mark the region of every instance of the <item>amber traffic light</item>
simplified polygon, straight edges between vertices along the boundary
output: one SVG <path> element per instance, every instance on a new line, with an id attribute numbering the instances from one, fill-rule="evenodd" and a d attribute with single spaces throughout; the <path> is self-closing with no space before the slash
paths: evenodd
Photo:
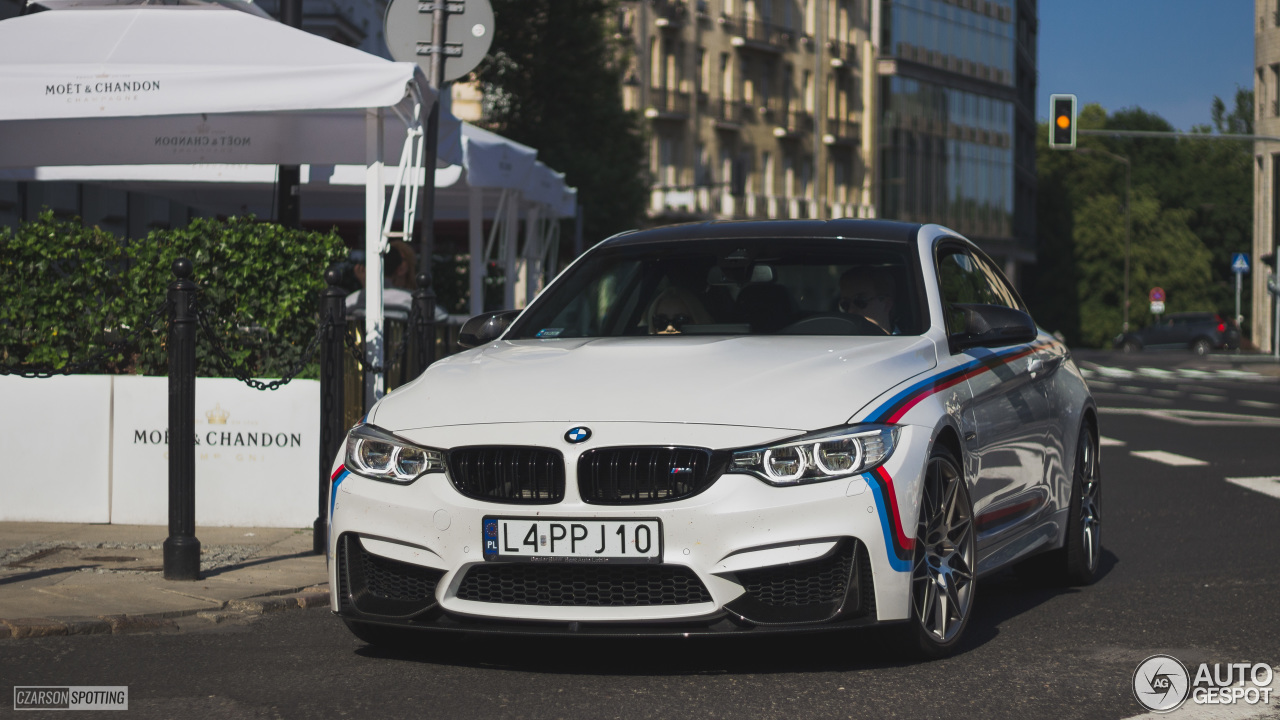
<path id="1" fill-rule="evenodd" d="M 1051 115 L 1050 119 L 1049 146 L 1054 149 L 1074 149 L 1076 145 L 1076 95 L 1051 95 L 1050 102 Z"/>

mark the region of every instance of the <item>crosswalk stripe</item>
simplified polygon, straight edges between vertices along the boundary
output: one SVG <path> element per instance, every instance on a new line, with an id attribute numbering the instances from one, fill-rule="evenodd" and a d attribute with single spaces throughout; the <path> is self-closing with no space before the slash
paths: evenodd
<path id="1" fill-rule="evenodd" d="M 1123 441 L 1106 437 L 1099 437 L 1099 443 L 1101 447 L 1110 447 L 1123 446 L 1127 443 Z"/>
<path id="2" fill-rule="evenodd" d="M 1280 476 L 1269 476 L 1266 477 L 1226 478 L 1227 482 L 1271 496 L 1276 498 L 1280 498 Z"/>
<path id="3" fill-rule="evenodd" d="M 1280 407 L 1280 405 L 1271 402 L 1250 400 L 1239 400 L 1238 403 L 1245 406 L 1262 409 L 1272 409 Z"/>
<path id="4" fill-rule="evenodd" d="M 1193 378 L 1209 378 L 1213 377 L 1214 373 L 1206 371 L 1187 368 L 1177 369 L 1178 374 L 1184 377 Z"/>
<path id="5" fill-rule="evenodd" d="M 1148 451 L 1132 451 L 1131 454 L 1137 457 L 1154 461 L 1173 466 L 1183 467 L 1184 466 L 1201 466 L 1208 465 L 1208 462 L 1159 450 L 1152 450 Z"/>

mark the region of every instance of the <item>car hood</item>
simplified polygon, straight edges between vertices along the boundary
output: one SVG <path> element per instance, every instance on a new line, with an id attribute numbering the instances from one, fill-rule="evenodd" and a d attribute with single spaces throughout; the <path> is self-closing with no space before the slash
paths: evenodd
<path id="1" fill-rule="evenodd" d="M 568 423 L 611 422 L 667 422 L 768 427 L 801 431 L 840 425 L 884 391 L 936 366 L 934 343 L 922 337 L 729 337 L 654 337 L 499 341 L 437 362 L 417 379 L 383 398 L 368 420 L 391 431 L 465 424 L 558 421 Z"/>

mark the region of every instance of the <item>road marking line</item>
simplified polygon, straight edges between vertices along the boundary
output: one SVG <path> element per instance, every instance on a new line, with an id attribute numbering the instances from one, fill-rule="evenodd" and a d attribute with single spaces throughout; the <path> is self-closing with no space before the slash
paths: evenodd
<path id="1" fill-rule="evenodd" d="M 1277 498 L 1280 498 L 1280 476 L 1262 477 L 1226 478 L 1227 482 Z"/>
<path id="2" fill-rule="evenodd" d="M 1100 446 L 1105 447 L 1112 447 L 1123 446 L 1127 443 L 1123 441 L 1106 437 L 1100 437 L 1099 440 Z"/>
<path id="3" fill-rule="evenodd" d="M 1280 404 L 1265 401 L 1247 400 L 1239 400 L 1238 403 L 1245 406 L 1262 409 L 1274 409 L 1280 406 Z"/>
<path id="4" fill-rule="evenodd" d="M 1218 426 L 1222 427 L 1239 426 L 1280 426 L 1280 417 L 1248 415 L 1229 413 L 1175 409 L 1128 408 L 1103 406 L 1098 408 L 1101 414 L 1122 415 L 1142 415 L 1157 419 L 1161 419 L 1194 426 Z"/>
<path id="5" fill-rule="evenodd" d="M 1210 402 L 1224 402 L 1228 399 L 1222 396 L 1205 394 L 1191 394 L 1189 397 L 1193 399 Z"/>
<path id="6" fill-rule="evenodd" d="M 1173 371 L 1165 370 L 1160 368 L 1146 367 L 1140 367 L 1137 372 L 1142 375 L 1163 379 L 1176 377 L 1177 373 Z"/>
<path id="7" fill-rule="evenodd" d="M 1204 466 L 1209 464 L 1208 462 L 1159 450 L 1153 450 L 1149 451 L 1132 451 L 1131 454 L 1137 457 L 1154 461 L 1173 466 Z"/>

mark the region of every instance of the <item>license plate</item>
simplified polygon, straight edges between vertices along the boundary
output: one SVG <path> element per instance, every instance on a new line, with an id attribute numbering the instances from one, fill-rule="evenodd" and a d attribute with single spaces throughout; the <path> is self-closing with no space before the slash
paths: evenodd
<path id="1" fill-rule="evenodd" d="M 657 519 L 627 520 L 532 518 L 501 518 L 485 517 L 483 523 L 483 546 L 485 560 L 588 563 L 597 562 L 661 562 L 662 552 L 661 522 Z"/>

